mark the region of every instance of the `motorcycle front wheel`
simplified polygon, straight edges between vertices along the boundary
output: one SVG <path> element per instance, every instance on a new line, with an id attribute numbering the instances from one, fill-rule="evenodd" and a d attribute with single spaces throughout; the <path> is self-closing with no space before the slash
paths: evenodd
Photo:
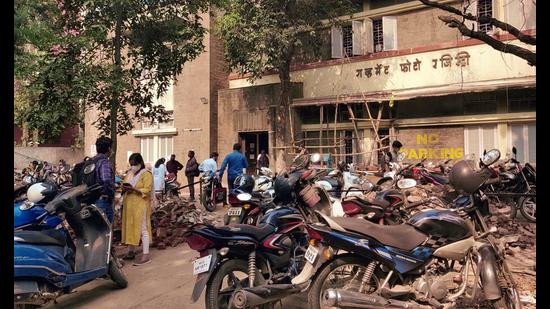
<path id="1" fill-rule="evenodd" d="M 216 207 L 216 204 L 212 201 L 211 196 L 211 192 L 208 191 L 210 190 L 206 190 L 202 189 L 201 196 L 201 204 L 206 210 L 211 212 L 215 211 Z"/>
<path id="2" fill-rule="evenodd" d="M 122 271 L 122 267 L 114 257 L 111 257 L 109 265 L 109 275 L 117 287 L 122 289 L 127 287 L 128 286 L 128 282 L 125 274 L 123 270 Z"/>
<path id="3" fill-rule="evenodd" d="M 518 203 L 521 214 L 528 220 L 532 222 L 536 223 L 536 197 L 528 196 L 520 198 L 520 199 Z"/>

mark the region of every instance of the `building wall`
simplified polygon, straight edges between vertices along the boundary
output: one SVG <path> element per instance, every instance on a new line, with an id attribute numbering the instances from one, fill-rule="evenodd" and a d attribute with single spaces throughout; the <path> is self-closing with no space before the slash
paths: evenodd
<path id="1" fill-rule="evenodd" d="M 441 127 L 407 128 L 398 129 L 396 139 L 400 141 L 403 145 L 403 150 L 407 155 L 407 159 L 411 161 L 417 161 L 425 156 L 430 161 L 437 162 L 448 158 L 455 159 L 459 159 L 464 157 L 464 131 L 463 126 L 445 126 Z"/>
<path id="2" fill-rule="evenodd" d="M 459 40 L 462 40 L 462 35 L 454 28 L 450 28 L 437 18 L 442 15 L 448 15 L 449 13 L 439 9 L 431 8 L 424 8 L 395 15 L 397 18 L 397 33 L 398 48 L 401 49 L 419 47 Z M 461 8 L 460 4 L 454 4 L 451 6 Z"/>
<path id="3" fill-rule="evenodd" d="M 215 22 L 210 13 L 201 14 L 202 22 L 209 31 L 205 36 L 203 43 L 206 50 L 194 60 L 185 64 L 182 71 L 173 87 L 173 114 L 174 126 L 177 130 L 176 135 L 173 135 L 173 151 L 179 161 L 183 163 L 187 160 L 187 152 L 191 149 L 195 150 L 197 160 L 201 161 L 208 158 L 210 152 L 216 150 L 217 118 L 212 115 L 212 111 L 217 112 L 217 89 L 228 87 L 227 72 L 224 66 L 222 46 L 218 39 L 210 34 Z M 118 136 L 117 163 L 117 170 L 126 169 L 129 153 L 141 151 L 140 135 L 135 135 L 141 128 L 141 123 L 135 122 L 133 131 L 124 136 Z M 91 154 L 98 132 L 91 124 L 97 117 L 97 111 L 87 111 L 86 116 L 85 149 L 87 154 Z"/>
<path id="4" fill-rule="evenodd" d="M 84 153 L 84 149 L 79 149 L 67 147 L 26 147 L 14 146 L 14 168 L 19 169 L 27 167 L 31 161 L 35 160 L 44 161 L 57 164 L 60 159 L 65 159 L 68 164 L 74 164 L 82 161 L 85 155 Z"/>

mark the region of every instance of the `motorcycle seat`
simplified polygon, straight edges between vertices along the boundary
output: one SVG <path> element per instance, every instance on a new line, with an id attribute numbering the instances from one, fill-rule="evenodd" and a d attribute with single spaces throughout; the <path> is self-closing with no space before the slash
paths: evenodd
<path id="1" fill-rule="evenodd" d="M 53 229 L 48 230 L 38 231 L 26 231 L 28 230 L 14 232 L 14 240 L 21 243 L 24 243 L 40 245 L 66 246 L 66 240 L 65 236 L 61 231 Z"/>
<path id="2" fill-rule="evenodd" d="M 449 184 L 449 180 L 448 178 L 438 174 L 432 172 L 431 174 L 430 172 L 430 176 L 440 183 L 443 184 Z"/>
<path id="3" fill-rule="evenodd" d="M 429 237 L 416 229 L 412 225 L 406 224 L 388 226 L 376 224 L 366 220 L 357 218 L 352 218 L 334 217 L 330 218 L 345 229 L 349 231 L 357 233 L 371 237 L 383 244 L 400 249 L 409 251 L 422 244 Z"/>
<path id="4" fill-rule="evenodd" d="M 260 241 L 277 230 L 272 225 L 268 224 L 264 224 L 260 226 L 255 226 L 244 224 L 234 224 L 232 225 L 224 226 L 217 229 L 229 232 L 234 235 L 242 235 L 254 238 L 254 239 Z"/>
<path id="5" fill-rule="evenodd" d="M 369 199 L 362 198 L 359 196 L 348 196 L 343 199 L 342 202 L 355 202 L 365 207 L 372 205 L 381 206 L 379 207 L 385 208 L 389 206 L 390 202 L 387 201 L 379 198 Z"/>

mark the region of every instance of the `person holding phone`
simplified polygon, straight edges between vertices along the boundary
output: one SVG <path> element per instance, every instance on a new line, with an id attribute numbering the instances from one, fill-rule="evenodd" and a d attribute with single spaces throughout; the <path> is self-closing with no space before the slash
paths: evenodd
<path id="1" fill-rule="evenodd" d="M 122 243 L 129 245 L 130 249 L 124 259 L 129 260 L 134 259 L 136 255 L 135 251 L 141 240 L 142 241 L 143 253 L 140 260 L 134 263 L 135 267 L 152 262 L 149 255 L 149 246 L 152 239 L 151 224 L 151 218 L 152 206 L 154 203 L 155 195 L 153 191 L 153 176 L 145 167 L 144 161 L 140 153 L 135 153 L 130 156 L 129 161 L 131 167 L 126 180 L 122 185 L 123 196 L 122 231 Z"/>

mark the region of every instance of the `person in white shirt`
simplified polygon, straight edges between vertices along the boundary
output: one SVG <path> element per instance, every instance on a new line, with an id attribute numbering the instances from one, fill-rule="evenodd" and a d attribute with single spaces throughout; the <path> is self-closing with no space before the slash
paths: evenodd
<path id="1" fill-rule="evenodd" d="M 218 168 L 217 167 L 217 160 L 219 156 L 217 152 L 213 152 L 212 154 L 211 152 L 210 158 L 203 161 L 199 166 L 199 171 L 205 173 L 209 171 L 213 172 L 213 173 L 217 172 Z"/>
<path id="2" fill-rule="evenodd" d="M 165 160 L 164 158 L 160 158 L 155 164 L 153 169 L 152 170 L 154 185 L 155 194 L 157 195 L 157 199 L 159 200 L 161 199 L 165 184 L 165 178 L 167 174 L 167 170 L 165 164 Z"/>

